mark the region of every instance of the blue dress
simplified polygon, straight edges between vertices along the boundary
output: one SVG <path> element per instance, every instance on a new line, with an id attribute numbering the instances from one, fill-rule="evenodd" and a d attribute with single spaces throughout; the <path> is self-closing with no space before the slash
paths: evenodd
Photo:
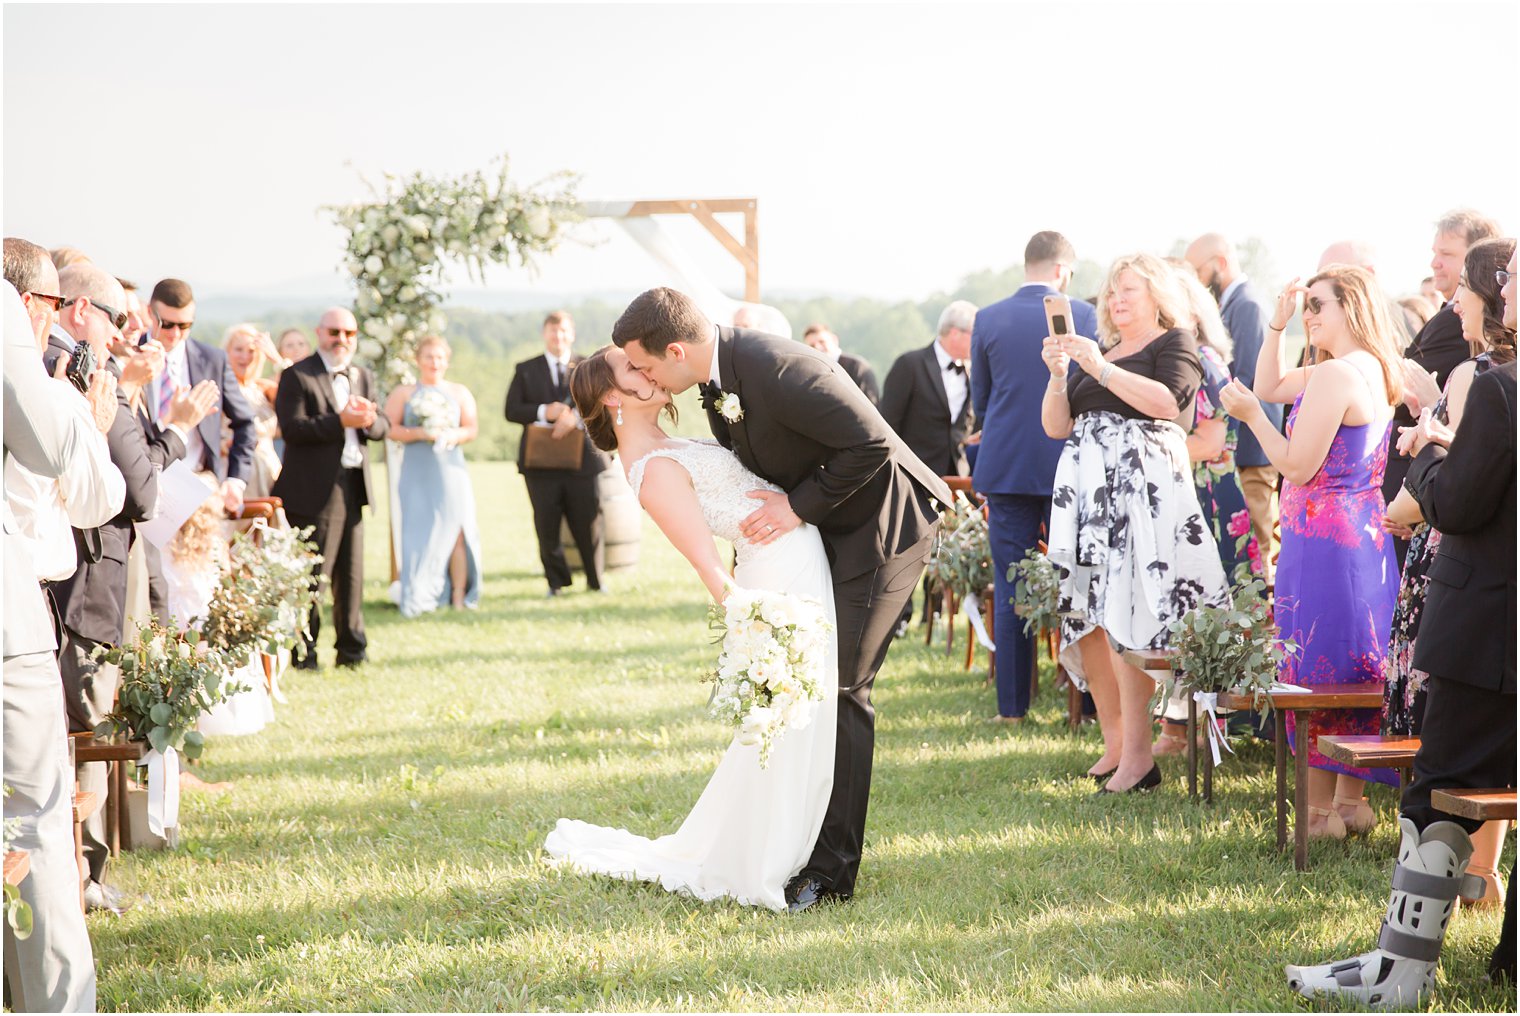
<path id="1" fill-rule="evenodd" d="M 451 604 L 449 561 L 459 537 L 463 534 L 467 562 L 466 607 L 478 604 L 480 588 L 479 537 L 473 491 L 462 449 L 456 447 L 441 453 L 429 442 L 421 441 L 404 445 L 399 477 L 402 533 L 401 592 L 400 608 L 403 616 L 413 617 Z M 406 405 L 403 423 L 409 427 L 459 426 L 460 404 L 445 388 L 419 384 Z"/>

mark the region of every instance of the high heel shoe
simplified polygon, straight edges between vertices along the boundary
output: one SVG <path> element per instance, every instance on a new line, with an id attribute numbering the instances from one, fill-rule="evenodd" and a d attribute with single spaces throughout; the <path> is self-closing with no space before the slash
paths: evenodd
<path id="1" fill-rule="evenodd" d="M 1331 839 L 1339 841 L 1345 840 L 1348 834 L 1346 824 L 1338 812 L 1330 808 L 1323 808 L 1311 806 L 1309 810 L 1310 815 L 1307 833 L 1308 839 Z M 1317 819 L 1324 820 L 1317 823 Z"/>
<path id="2" fill-rule="evenodd" d="M 1152 768 L 1133 785 L 1123 790 L 1111 790 L 1105 785 L 1101 786 L 1095 791 L 1095 795 L 1145 792 L 1153 789 L 1161 783 L 1162 779 L 1159 765 L 1153 764 Z"/>
<path id="3" fill-rule="evenodd" d="M 1377 823 L 1377 818 L 1366 798 L 1347 798 L 1336 794 L 1333 799 L 1334 810 L 1340 817 L 1348 833 L 1365 837 Z M 1349 815 L 1346 809 L 1350 809 Z"/>

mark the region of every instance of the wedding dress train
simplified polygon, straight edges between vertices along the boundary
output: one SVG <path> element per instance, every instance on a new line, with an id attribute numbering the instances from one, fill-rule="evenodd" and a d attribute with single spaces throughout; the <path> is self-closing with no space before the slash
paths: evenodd
<path id="1" fill-rule="evenodd" d="M 709 900 L 727 896 L 743 904 L 785 909 L 784 887 L 810 857 L 830 798 L 834 765 L 837 701 L 837 641 L 830 632 L 823 701 L 814 704 L 810 724 L 786 732 L 772 749 L 767 769 L 759 766 L 758 747 L 731 743 L 702 794 L 677 831 L 652 840 L 626 830 L 595 826 L 579 820 L 560 819 L 544 845 L 554 862 L 583 871 L 658 883 L 667 890 Z M 782 592 L 818 601 L 832 624 L 834 617 L 831 572 L 818 530 L 806 524 L 765 546 L 754 546 L 740 536 L 739 525 L 760 503 L 744 494 L 754 489 L 778 489 L 747 471 L 733 454 L 712 441 L 695 441 L 646 455 L 630 468 L 629 482 L 637 496 L 648 460 L 657 456 L 672 459 L 688 472 L 712 533 L 733 542 L 737 552 L 736 585 L 748 589 Z"/>

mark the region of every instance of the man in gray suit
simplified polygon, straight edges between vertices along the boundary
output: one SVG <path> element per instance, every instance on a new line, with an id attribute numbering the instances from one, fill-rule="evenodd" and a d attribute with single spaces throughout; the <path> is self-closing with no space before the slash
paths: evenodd
<path id="1" fill-rule="evenodd" d="M 1188 248 L 1184 257 L 1196 269 L 1199 279 L 1219 301 L 1221 316 L 1234 344 L 1234 356 L 1229 366 L 1232 375 L 1248 387 L 1254 383 L 1257 359 L 1264 339 L 1269 310 L 1241 268 L 1236 248 L 1221 234 L 1210 233 L 1197 238 Z M 1246 428 L 1240 430 L 1235 458 L 1252 526 L 1262 556 L 1265 583 L 1272 585 L 1277 549 L 1273 542 L 1278 514 L 1278 472 L 1270 463 L 1256 438 Z M 1262 402 L 1267 418 L 1281 430 L 1284 406 Z"/>
<path id="2" fill-rule="evenodd" d="M 4 820 L 19 824 L 13 847 L 29 851 L 30 872 L 18 889 L 33 913 L 33 935 L 19 940 L 6 924 L 4 945 L 5 972 L 14 1011 L 61 1012 L 95 1011 L 96 987 L 93 954 L 79 902 L 79 877 L 72 844 L 72 787 L 60 679 L 54 652 L 57 645 L 26 541 L 16 535 L 8 499 L 4 505 L 3 728 L 5 781 L 11 792 L 4 800 Z M 37 475 L 55 478 L 65 472 L 85 441 L 98 439 L 81 419 L 60 409 L 47 385 L 29 316 L 14 286 L 0 286 L 4 307 L 4 452 Z"/>

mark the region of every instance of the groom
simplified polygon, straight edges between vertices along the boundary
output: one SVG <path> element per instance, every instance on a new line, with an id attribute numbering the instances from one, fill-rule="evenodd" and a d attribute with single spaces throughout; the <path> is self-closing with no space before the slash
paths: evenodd
<path id="1" fill-rule="evenodd" d="M 942 480 L 910 452 L 848 375 L 830 361 L 804 345 L 753 330 L 715 327 L 688 297 L 664 287 L 637 296 L 613 327 L 612 340 L 650 380 L 678 393 L 699 384 L 714 436 L 754 473 L 780 486 L 785 493 L 754 491 L 757 508 L 742 524 L 743 534 L 755 544 L 767 544 L 806 521 L 819 529 L 831 563 L 837 620 L 840 692 L 833 792 L 812 856 L 786 890 L 791 911 L 802 911 L 825 898 L 846 899 L 852 895 L 861 858 L 874 746 L 874 712 L 870 699 L 872 684 L 890 645 L 899 615 L 909 600 L 931 552 L 938 516 L 935 500 L 948 505 L 952 496 Z"/>

